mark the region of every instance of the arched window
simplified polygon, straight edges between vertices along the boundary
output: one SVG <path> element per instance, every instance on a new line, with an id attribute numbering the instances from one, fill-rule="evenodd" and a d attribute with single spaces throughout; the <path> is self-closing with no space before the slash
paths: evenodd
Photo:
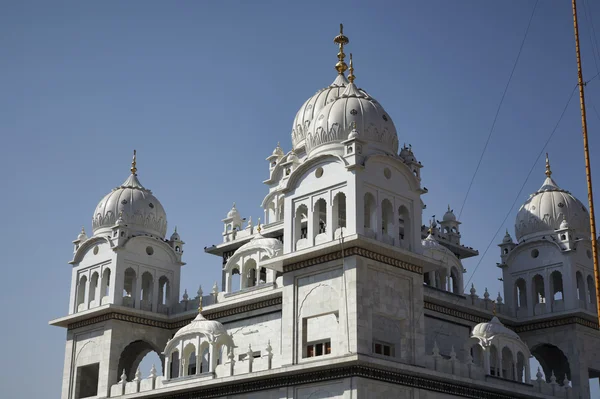
<path id="1" fill-rule="evenodd" d="M 98 306 L 99 305 L 99 301 L 97 301 L 96 295 L 99 277 L 98 273 L 94 272 L 90 280 L 90 287 L 88 307 Z"/>
<path id="2" fill-rule="evenodd" d="M 257 282 L 256 279 L 256 269 L 257 265 L 255 260 L 253 259 L 248 259 L 245 263 L 243 268 L 244 272 L 245 279 L 244 288 L 247 288 L 255 286 Z"/>
<path id="3" fill-rule="evenodd" d="M 540 307 L 537 305 L 546 304 L 546 297 L 545 293 L 544 280 L 541 275 L 538 274 L 533 277 L 533 294 L 534 314 L 540 314 L 544 312 L 540 309 L 536 309 Z"/>
<path id="4" fill-rule="evenodd" d="M 346 197 L 344 193 L 340 192 L 334 197 L 333 204 L 333 220 L 334 238 L 339 238 L 343 231 L 346 227 Z"/>
<path id="5" fill-rule="evenodd" d="M 209 366 L 210 364 L 210 356 L 209 349 L 210 348 L 206 347 L 202 349 L 201 348 L 200 368 L 201 366 L 200 371 L 201 373 L 205 373 L 210 372 Z"/>
<path id="6" fill-rule="evenodd" d="M 102 292 L 101 296 L 104 297 L 108 297 L 109 295 L 110 280 L 111 274 L 111 270 L 108 268 L 106 268 L 103 273 L 102 276 Z"/>
<path id="7" fill-rule="evenodd" d="M 582 273 L 579 271 L 576 272 L 577 295 L 577 297 L 578 301 L 579 299 L 580 306 L 585 308 L 586 307 L 586 303 L 585 284 L 584 282 Z"/>
<path id="8" fill-rule="evenodd" d="M 142 310 L 152 310 L 153 286 L 153 276 L 148 272 L 144 272 L 142 275 L 142 283 L 140 295 L 141 303 Z"/>
<path id="9" fill-rule="evenodd" d="M 406 206 L 403 205 L 398 208 L 399 228 L 399 238 L 400 246 L 405 249 L 412 250 L 411 241 L 411 220 L 409 212 Z"/>
<path id="10" fill-rule="evenodd" d="M 375 230 L 376 212 L 377 212 L 375 199 L 372 193 L 366 193 L 364 197 L 364 226 L 365 230 L 371 230 L 373 233 Z"/>
<path id="11" fill-rule="evenodd" d="M 527 365 L 525 357 L 522 352 L 518 352 L 517 357 L 517 366 L 516 368 L 517 374 L 515 379 L 519 382 L 525 383 L 526 381 L 525 369 Z"/>
<path id="12" fill-rule="evenodd" d="M 185 369 L 183 374 L 187 376 L 196 374 L 196 348 L 192 343 L 188 343 L 183 350 L 183 356 L 182 358 L 186 360 L 184 366 Z"/>
<path id="13" fill-rule="evenodd" d="M 76 311 L 84 310 L 85 294 L 87 282 L 87 278 L 86 276 L 82 276 L 79 281 L 79 283 L 77 289 L 77 296 Z"/>
<path id="14" fill-rule="evenodd" d="M 178 350 L 174 350 L 171 354 L 170 359 L 170 378 L 178 378 L 179 376 L 180 363 L 179 352 Z"/>
<path id="15" fill-rule="evenodd" d="M 508 379 L 513 380 L 515 379 L 514 372 L 514 366 L 513 353 L 508 347 L 504 347 L 502 351 L 502 377 Z"/>
<path id="16" fill-rule="evenodd" d="M 306 205 L 300 205 L 296 210 L 294 221 L 294 241 L 296 245 L 296 250 L 300 249 L 306 246 L 307 244 L 306 240 L 307 236 L 308 209 Z"/>
<path id="17" fill-rule="evenodd" d="M 313 228 L 314 236 L 316 237 L 321 234 L 325 234 L 327 230 L 327 204 L 325 200 L 321 198 L 321 199 L 317 200 L 314 205 L 313 220 Z"/>
<path id="18" fill-rule="evenodd" d="M 561 301 L 564 299 L 562 275 L 559 271 L 553 271 L 550 276 L 550 280 L 552 287 L 552 297 L 553 301 Z"/>
<path id="19" fill-rule="evenodd" d="M 382 218 L 381 233 L 384 235 L 391 235 L 394 229 L 394 221 L 393 208 L 391 203 L 388 199 L 384 199 L 381 204 L 382 208 Z"/>
<path id="20" fill-rule="evenodd" d="M 124 276 L 123 301 L 123 305 L 133 307 L 134 305 L 134 301 L 136 289 L 136 272 L 131 268 L 129 268 L 125 271 Z"/>
<path id="21" fill-rule="evenodd" d="M 230 292 L 235 292 L 240 290 L 240 279 L 241 281 L 240 271 L 236 268 L 232 269 L 231 273 Z"/>
<path id="22" fill-rule="evenodd" d="M 592 305 L 591 306 L 593 309 L 596 305 L 596 295 L 594 281 L 591 275 L 588 275 L 587 279 L 588 299 L 588 303 Z"/>
<path id="23" fill-rule="evenodd" d="M 526 289 L 526 283 L 524 279 L 523 278 L 519 278 L 515 283 L 515 304 L 517 309 L 522 308 L 527 308 Z"/>
<path id="24" fill-rule="evenodd" d="M 159 297 L 158 301 L 159 305 L 168 306 L 169 306 L 170 290 L 170 284 L 168 278 L 165 276 L 161 276 L 159 279 Z"/>
<path id="25" fill-rule="evenodd" d="M 450 273 L 450 284 L 451 292 L 456 294 L 460 294 L 460 288 L 461 284 L 460 283 L 460 279 L 458 270 L 454 267 L 452 267 Z"/>

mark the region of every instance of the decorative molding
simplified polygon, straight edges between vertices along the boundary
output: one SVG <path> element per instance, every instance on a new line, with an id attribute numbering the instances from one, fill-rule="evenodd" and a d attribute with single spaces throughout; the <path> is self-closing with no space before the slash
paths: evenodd
<path id="1" fill-rule="evenodd" d="M 181 328 L 189 323 L 197 316 L 194 314 L 185 319 L 173 322 L 155 320 L 145 317 L 126 314 L 115 311 L 113 312 L 101 315 L 69 324 L 67 328 L 71 330 L 110 320 L 118 320 L 153 327 L 172 330 Z M 279 296 L 274 298 L 230 308 L 222 309 L 216 309 L 212 311 L 208 309 L 202 312 L 207 319 L 219 319 L 225 317 L 248 312 L 268 307 L 282 305 L 282 297 Z"/>
<path id="2" fill-rule="evenodd" d="M 161 399 L 199 399 L 221 397 L 303 384 L 354 377 L 359 377 L 426 390 L 432 392 L 439 392 L 466 398 L 483 399 L 510 399 L 529 398 L 533 396 L 514 393 L 506 394 L 455 382 L 447 382 L 414 375 L 402 370 L 386 370 L 364 365 L 343 365 L 338 367 L 334 366 L 323 370 L 277 376 L 272 375 L 266 378 L 249 380 L 248 382 L 237 382 L 216 387 L 201 387 L 185 392 L 162 396 Z"/>
<path id="3" fill-rule="evenodd" d="M 356 255 L 386 264 L 398 268 L 421 274 L 423 273 L 422 267 L 397 259 L 369 250 L 355 246 L 353 247 L 344 249 L 344 257 Z M 330 253 L 294 263 L 284 266 L 284 272 L 288 272 L 328 262 L 336 260 L 342 259 L 342 254 L 340 250 L 335 250 L 335 252 Z"/>

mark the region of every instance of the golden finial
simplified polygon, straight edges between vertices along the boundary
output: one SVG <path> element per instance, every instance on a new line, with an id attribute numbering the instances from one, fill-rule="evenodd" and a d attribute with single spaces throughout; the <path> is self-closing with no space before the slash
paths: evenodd
<path id="1" fill-rule="evenodd" d="M 202 296 L 199 297 L 199 303 L 198 310 L 199 314 L 202 310 Z"/>
<path id="2" fill-rule="evenodd" d="M 353 64 L 352 53 L 350 53 L 349 73 L 348 80 L 351 82 L 349 83 L 353 83 L 355 79 L 354 70 Z"/>
<path id="3" fill-rule="evenodd" d="M 343 51 L 344 45 L 347 45 L 349 43 L 349 39 L 343 33 L 343 24 L 340 24 L 340 34 L 334 38 L 334 43 L 339 44 L 338 61 L 336 65 L 335 64 L 335 68 L 341 76 L 348 68 L 344 61 L 345 55 Z"/>
<path id="4" fill-rule="evenodd" d="M 545 174 L 548 178 L 551 177 L 552 172 L 551 172 L 549 159 L 548 154 L 547 152 L 546 154 L 546 169 Z"/>
<path id="5" fill-rule="evenodd" d="M 258 219 L 257 226 L 257 230 L 258 234 L 260 234 L 262 229 L 261 226 L 261 222 L 259 217 Z"/>
<path id="6" fill-rule="evenodd" d="M 136 159 L 136 150 L 134 149 L 132 162 L 131 165 L 131 170 L 130 168 L 131 173 L 135 175 L 137 171 L 136 164 L 137 164 Z"/>

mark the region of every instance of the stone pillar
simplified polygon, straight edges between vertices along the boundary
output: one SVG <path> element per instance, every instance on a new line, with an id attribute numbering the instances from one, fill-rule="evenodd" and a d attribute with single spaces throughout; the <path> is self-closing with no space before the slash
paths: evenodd
<path id="1" fill-rule="evenodd" d="M 167 380 L 171 378 L 171 367 L 170 362 L 171 360 L 169 355 L 165 355 L 164 359 L 165 365 L 164 364 L 165 372 L 165 379 L 167 379 Z"/>
<path id="2" fill-rule="evenodd" d="M 231 281 L 231 272 L 227 271 L 226 273 L 225 271 L 225 286 L 224 291 L 228 293 L 232 292 Z"/>
<path id="3" fill-rule="evenodd" d="M 215 373 L 216 372 L 216 368 L 217 362 L 216 363 L 217 357 L 217 350 L 215 342 L 211 342 L 209 348 L 209 372 Z"/>
<path id="4" fill-rule="evenodd" d="M 153 275 L 153 281 L 152 296 L 151 301 L 152 299 L 152 311 L 154 312 L 158 312 L 158 307 L 159 289 L 158 280 L 155 275 L 154 277 Z"/>
<path id="5" fill-rule="evenodd" d="M 530 384 L 531 384 L 530 368 L 529 359 L 526 359 L 524 367 L 525 377 L 525 383 Z"/>
<path id="6" fill-rule="evenodd" d="M 86 275 L 85 291 L 84 296 L 84 310 L 90 309 L 89 308 L 89 302 L 90 284 L 90 280 L 89 271 Z"/>
<path id="7" fill-rule="evenodd" d="M 134 292 L 132 292 L 132 296 L 134 303 L 134 308 L 137 309 L 141 309 L 141 281 L 142 283 L 141 274 L 141 270 L 140 273 L 137 273 L 136 276 Z"/>
<path id="8" fill-rule="evenodd" d="M 318 219 L 315 215 L 314 208 L 314 204 L 309 204 L 310 209 L 309 210 L 307 216 L 307 236 L 308 246 L 314 246 L 314 245 L 315 228 L 317 232 L 318 230 Z M 317 220 L 316 224 L 317 224 L 315 227 L 315 219 Z"/>
<path id="9" fill-rule="evenodd" d="M 333 206 L 333 202 L 330 204 L 326 205 L 327 212 L 326 219 L 326 232 L 328 240 L 328 241 L 332 241 L 334 238 L 334 226 L 333 222 L 334 218 L 333 212 L 334 208 Z M 337 214 L 336 217 L 337 219 Z"/>

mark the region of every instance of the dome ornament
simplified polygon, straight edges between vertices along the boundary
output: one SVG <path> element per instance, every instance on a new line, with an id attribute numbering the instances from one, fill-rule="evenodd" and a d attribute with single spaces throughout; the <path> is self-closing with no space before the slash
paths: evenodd
<path id="1" fill-rule="evenodd" d="M 343 75 L 345 71 L 346 71 L 348 67 L 346 63 L 344 62 L 345 54 L 343 51 L 345 45 L 349 43 L 348 37 L 343 34 L 343 24 L 340 24 L 340 34 L 334 38 L 334 43 L 339 44 L 339 51 L 337 55 L 339 61 L 336 63 L 335 68 L 338 72 L 339 75 Z"/>
<path id="2" fill-rule="evenodd" d="M 130 170 L 132 174 L 136 175 L 137 171 L 136 163 L 137 165 L 136 156 L 136 150 L 134 149 L 133 153 L 133 157 L 131 165 L 131 169 Z"/>
<path id="3" fill-rule="evenodd" d="M 545 162 L 546 162 L 545 166 L 546 168 L 545 175 L 549 178 L 551 177 L 552 173 L 550 168 L 550 164 L 549 160 L 548 153 L 546 153 L 546 157 Z"/>
<path id="4" fill-rule="evenodd" d="M 348 79 L 351 84 L 353 84 L 355 79 L 353 63 L 353 58 L 352 53 L 350 53 L 349 72 Z"/>

